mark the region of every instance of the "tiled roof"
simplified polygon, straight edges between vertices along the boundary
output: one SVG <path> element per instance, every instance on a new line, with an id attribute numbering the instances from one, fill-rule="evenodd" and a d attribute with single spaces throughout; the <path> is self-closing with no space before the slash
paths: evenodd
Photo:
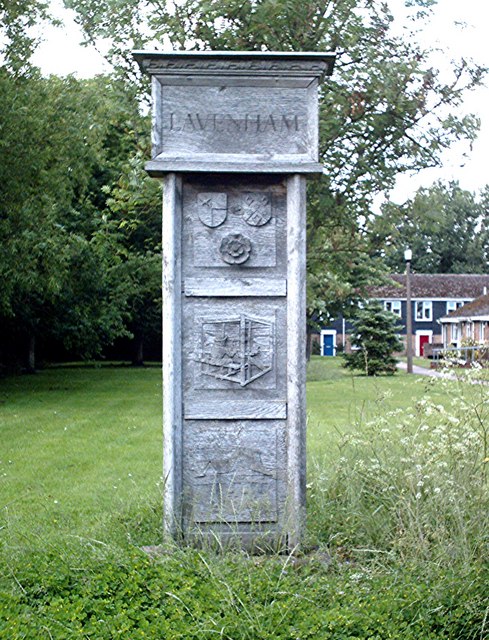
<path id="1" fill-rule="evenodd" d="M 419 274 L 411 273 L 411 294 L 412 298 L 467 299 L 474 299 L 484 294 L 484 286 L 489 292 L 489 274 Z M 369 288 L 369 295 L 374 298 L 406 298 L 406 274 L 391 274 L 392 284 Z"/>
<path id="2" fill-rule="evenodd" d="M 443 317 L 448 319 L 457 318 L 474 317 L 481 316 L 485 316 L 489 315 L 489 295 L 483 295 L 451 312 Z"/>

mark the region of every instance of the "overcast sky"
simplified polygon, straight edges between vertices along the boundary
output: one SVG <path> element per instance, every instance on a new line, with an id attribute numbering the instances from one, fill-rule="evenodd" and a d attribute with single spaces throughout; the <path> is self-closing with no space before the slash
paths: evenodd
<path id="1" fill-rule="evenodd" d="M 473 58 L 489 67 L 489 2 L 484 0 L 440 0 L 435 12 L 422 36 L 425 45 L 442 47 L 447 53 L 436 61 L 440 64 L 449 66 L 451 59 L 463 56 Z M 468 94 L 462 112 L 478 114 L 482 122 L 480 134 L 468 158 L 463 158 L 461 146 L 445 153 L 443 168 L 424 171 L 414 176 L 400 176 L 398 185 L 391 195 L 392 199 L 401 202 L 412 195 L 419 186 L 427 186 L 437 179 L 458 180 L 463 188 L 476 191 L 489 183 L 488 167 L 489 163 L 489 88 L 486 86 Z M 53 13 L 64 21 L 64 28 L 49 28 L 44 31 L 44 40 L 35 55 L 35 62 L 46 73 L 62 75 L 74 73 L 79 77 L 88 77 L 107 70 L 102 56 L 92 48 L 80 47 L 81 34 L 74 22 L 70 11 L 63 9 L 60 0 L 52 0 Z M 399 27 L 403 22 L 401 7 L 404 0 L 387 0 L 389 5 L 397 12 Z M 454 26 L 462 22 L 464 26 Z"/>

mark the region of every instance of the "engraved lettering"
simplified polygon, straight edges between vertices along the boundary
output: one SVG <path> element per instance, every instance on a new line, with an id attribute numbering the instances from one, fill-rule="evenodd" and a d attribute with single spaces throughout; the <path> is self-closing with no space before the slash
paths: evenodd
<path id="1" fill-rule="evenodd" d="M 164 127 L 166 130 L 178 132 L 205 132 L 228 133 L 245 132 L 250 134 L 273 133 L 285 135 L 301 131 L 301 122 L 298 114 L 259 114 L 245 113 L 241 115 L 237 115 L 222 113 L 205 114 L 199 113 L 189 113 L 179 114 L 171 111 L 168 115 L 168 125 Z"/>
<path id="2" fill-rule="evenodd" d="M 204 131 L 207 127 L 207 124 L 211 116 L 207 115 L 204 120 L 202 115 L 197 113 L 196 115 L 195 113 L 195 118 L 199 126 L 200 130 Z"/>
<path id="3" fill-rule="evenodd" d="M 271 114 L 270 114 L 265 121 L 263 125 L 264 128 L 262 129 L 263 131 L 268 127 L 275 132 L 276 130 L 275 120 L 273 115 Z"/>
<path id="4" fill-rule="evenodd" d="M 228 121 L 228 131 L 231 132 L 237 132 L 241 131 L 241 124 L 240 120 L 230 115 Z"/>
<path id="5" fill-rule="evenodd" d="M 221 114 L 214 114 L 213 117 L 213 130 L 216 132 L 223 132 L 224 130 L 223 126 L 224 124 L 224 120 L 226 116 Z"/>
<path id="6" fill-rule="evenodd" d="M 247 114 L 246 112 L 245 117 L 245 131 L 255 133 L 259 132 L 260 128 L 260 115 L 253 116 L 252 114 Z"/>
<path id="7" fill-rule="evenodd" d="M 165 129 L 168 128 L 168 130 L 173 131 L 180 131 L 181 129 L 177 125 L 176 118 L 176 114 L 172 111 L 169 115 L 169 125 L 168 127 L 164 127 Z"/>
<path id="8" fill-rule="evenodd" d="M 193 119 L 192 114 L 188 113 L 187 112 L 183 125 L 183 130 L 192 129 L 190 130 L 195 131 L 196 128 Z"/>
<path id="9" fill-rule="evenodd" d="M 299 119 L 297 115 L 290 116 L 282 115 L 282 125 L 281 130 L 284 131 L 284 130 L 289 131 L 293 130 L 295 131 L 299 131 Z"/>

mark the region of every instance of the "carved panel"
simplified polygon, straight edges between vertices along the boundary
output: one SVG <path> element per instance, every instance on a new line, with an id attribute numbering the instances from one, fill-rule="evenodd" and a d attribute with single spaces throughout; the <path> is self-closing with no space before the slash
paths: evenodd
<path id="1" fill-rule="evenodd" d="M 270 267 L 276 265 L 276 227 L 271 194 L 267 192 L 244 192 L 237 194 L 199 192 L 190 212 L 192 222 L 193 260 L 194 267 L 222 267 L 238 265 L 245 267 Z"/>
<path id="2" fill-rule="evenodd" d="M 230 160 L 243 159 L 247 156 L 269 157 L 273 154 L 280 154 L 287 158 L 296 157 L 309 160 L 317 160 L 317 154 L 310 148 L 317 124 L 310 116 L 310 107 L 312 96 L 309 87 L 297 88 L 266 86 L 223 86 L 219 82 L 219 86 L 207 86 L 200 84 L 193 92 L 185 85 L 165 85 L 160 88 L 161 95 L 158 101 L 163 107 L 157 113 L 157 136 L 159 143 L 155 150 L 155 158 L 164 157 L 170 154 L 176 157 L 195 157 L 210 154 L 222 154 Z"/>
<path id="3" fill-rule="evenodd" d="M 198 216 L 200 221 L 206 226 L 212 228 L 218 227 L 226 220 L 227 214 L 227 195 L 224 193 L 198 193 Z"/>
<path id="4" fill-rule="evenodd" d="M 185 463 L 184 474 L 187 516 L 196 523 L 223 522 L 235 523 L 252 522 L 276 522 L 284 488 L 285 449 L 283 423 L 270 421 L 266 423 L 253 421 L 227 422 L 213 422 L 203 423 L 186 422 L 185 430 Z"/>
<path id="5" fill-rule="evenodd" d="M 245 387 L 273 370 L 275 365 L 275 320 L 242 314 L 238 316 L 231 316 L 223 320 L 215 317 L 197 317 L 195 329 L 197 350 L 194 359 L 196 367 L 195 376 L 195 387 L 206 389 L 225 389 Z"/>
<path id="6" fill-rule="evenodd" d="M 167 76 L 173 73 L 179 74 L 183 71 L 187 74 L 191 72 L 209 75 L 216 71 L 222 74 L 236 75 L 236 72 L 243 71 L 250 73 L 254 77 L 262 72 L 272 73 L 274 81 L 277 74 L 281 75 L 294 76 L 294 72 L 305 76 L 309 75 L 316 77 L 326 71 L 331 74 L 332 60 L 332 54 L 321 54 L 321 60 L 316 53 L 316 61 L 309 54 L 309 59 L 297 60 L 291 59 L 291 54 L 284 54 L 284 59 L 252 59 L 253 54 L 248 54 L 247 59 L 243 53 L 236 55 L 231 59 L 227 59 L 209 56 L 209 52 L 202 53 L 192 52 L 193 60 L 179 52 L 175 52 L 171 58 L 166 59 L 160 55 L 156 55 L 136 53 L 134 57 L 138 60 L 142 60 L 141 64 L 148 73 L 155 74 L 161 73 Z"/>
<path id="7" fill-rule="evenodd" d="M 272 215 L 271 198 L 269 193 L 255 192 L 247 192 L 243 194 L 241 206 L 241 210 L 243 218 L 250 226 L 263 226 L 270 220 Z"/>

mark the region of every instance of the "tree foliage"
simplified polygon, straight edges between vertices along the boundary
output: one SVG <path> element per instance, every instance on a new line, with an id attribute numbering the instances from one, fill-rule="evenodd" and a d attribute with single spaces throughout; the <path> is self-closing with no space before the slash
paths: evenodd
<path id="1" fill-rule="evenodd" d="M 23 74 L 30 69 L 30 58 L 38 43 L 32 29 L 40 23 L 50 21 L 56 23 L 51 19 L 48 9 L 49 3 L 45 0 L 0 0 L 0 58 L 3 58 L 3 67 L 16 74 Z"/>
<path id="2" fill-rule="evenodd" d="M 404 268 L 404 249 L 409 246 L 413 252 L 412 266 L 415 271 L 422 273 L 487 273 L 489 269 L 489 187 L 485 189 L 479 199 L 472 193 L 461 188 L 457 182 L 444 183 L 438 182 L 430 187 L 419 189 L 415 196 L 401 206 L 389 201 L 383 206 L 382 215 L 372 218 L 370 222 L 370 239 L 372 247 L 379 257 L 384 259 L 391 271 L 402 272 Z"/>
<path id="3" fill-rule="evenodd" d="M 108 38 L 112 45 L 109 56 L 117 71 L 113 78 L 97 78 L 87 81 L 41 77 L 28 63 L 36 42 L 30 27 L 50 17 L 44 0 L 20 0 L 0 5 L 2 24 L 0 53 L 5 63 L 0 75 L 0 109 L 4 116 L 0 132 L 0 278 L 0 321 L 9 331 L 31 337 L 52 336 L 86 356 L 95 353 L 118 336 L 132 334 L 140 342 L 159 330 L 160 234 L 160 200 L 158 184 L 145 176 L 142 166 L 149 153 L 149 121 L 137 102 L 148 98 L 148 83 L 130 57 L 133 47 L 240 50 L 333 51 L 338 55 L 335 73 L 320 90 L 320 159 L 324 167 L 323 175 L 310 181 L 308 189 L 308 310 L 310 319 L 326 318 L 342 308 L 353 308 L 370 283 L 384 272 L 383 256 L 369 240 L 369 207 L 375 193 L 390 188 L 399 172 L 437 165 L 442 151 L 454 140 L 472 141 L 479 125 L 475 117 L 454 115 L 465 91 L 481 83 L 485 72 L 479 65 L 462 60 L 453 63 L 451 77 L 440 75 L 430 62 L 429 52 L 417 46 L 410 30 L 396 30 L 388 4 L 378 0 L 183 0 L 172 4 L 162 0 L 118 1 L 64 0 L 74 10 L 89 44 Z M 432 0 L 410 0 L 414 18 L 427 19 Z"/>
<path id="4" fill-rule="evenodd" d="M 137 152 L 138 146 L 147 144 L 148 123 L 143 120 L 131 93 L 122 91 L 120 83 L 101 77 L 86 81 L 78 81 L 72 78 L 43 78 L 32 69 L 26 74 L 17 74 L 4 69 L 0 74 L 0 107 L 4 115 L 0 143 L 0 277 L 3 285 L 0 289 L 0 320 L 4 329 L 0 346 L 6 350 L 14 337 L 20 342 L 54 338 L 79 355 L 92 356 L 117 337 L 130 334 L 132 300 L 139 285 L 127 265 L 149 251 L 159 255 L 159 231 L 151 246 L 125 240 L 125 226 L 131 221 L 133 237 L 141 226 L 136 216 L 131 219 L 119 210 L 117 216 L 111 211 L 107 200 L 112 186 L 119 180 L 124 163 Z M 148 262 L 159 280 L 160 268 L 152 255 Z M 159 206 L 154 217 L 158 222 Z"/>
<path id="5" fill-rule="evenodd" d="M 401 351 L 403 347 L 398 337 L 399 327 L 397 322 L 398 318 L 389 311 L 385 311 L 377 301 L 371 301 L 358 310 L 352 322 L 353 327 L 352 340 L 353 351 L 344 355 L 344 367 L 352 369 L 362 371 L 369 376 L 375 376 L 383 373 L 395 374 L 397 361 L 392 353 Z"/>
<path id="6" fill-rule="evenodd" d="M 352 304 L 361 295 L 366 284 L 379 274 L 379 262 L 372 258 L 361 222 L 367 217 L 374 194 L 393 186 L 397 173 L 439 165 L 441 152 L 455 140 L 474 140 L 479 122 L 472 116 L 457 116 L 455 110 L 460 104 L 465 91 L 481 83 L 485 72 L 479 65 L 462 60 L 453 62 L 452 74 L 447 77 L 434 68 L 428 51 L 419 47 L 413 34 L 414 24 L 428 20 L 433 0 L 412 0 L 406 4 L 411 7 L 412 26 L 401 32 L 394 23 L 394 17 L 387 3 L 377 0 L 189 0 L 171 3 L 161 0 L 138 0 L 122 4 L 116 0 L 99 3 L 92 0 L 64 0 L 74 10 L 89 42 L 107 38 L 113 43 L 109 56 L 117 68 L 124 70 L 126 79 L 132 82 L 139 76 L 130 55 L 131 48 L 213 49 L 218 50 L 335 51 L 337 60 L 333 76 L 324 83 L 320 97 L 320 159 L 324 166 L 324 174 L 309 186 L 308 225 L 309 261 L 308 305 L 310 317 L 333 313 L 339 303 Z"/>

